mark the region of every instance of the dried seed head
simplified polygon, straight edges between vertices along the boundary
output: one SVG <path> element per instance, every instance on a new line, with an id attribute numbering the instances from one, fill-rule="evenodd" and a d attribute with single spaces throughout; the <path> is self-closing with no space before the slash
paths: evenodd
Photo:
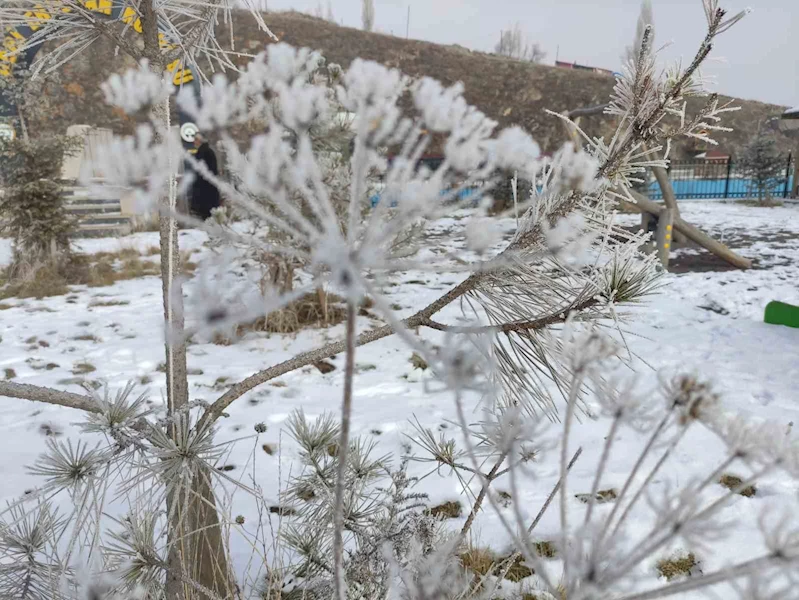
<path id="1" fill-rule="evenodd" d="M 698 381 L 695 377 L 683 375 L 678 377 L 673 383 L 668 397 L 673 405 L 680 413 L 680 423 L 685 425 L 695 420 L 700 420 L 719 404 L 719 396 L 713 392 L 709 384 Z"/>

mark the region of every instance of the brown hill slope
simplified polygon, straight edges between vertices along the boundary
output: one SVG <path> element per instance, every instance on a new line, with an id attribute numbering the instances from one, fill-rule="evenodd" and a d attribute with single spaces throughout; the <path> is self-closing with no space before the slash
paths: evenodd
<path id="1" fill-rule="evenodd" d="M 556 149 L 564 139 L 562 129 L 556 119 L 544 113 L 544 108 L 560 111 L 607 102 L 615 80 L 605 75 L 520 62 L 468 50 L 459 46 L 446 46 L 346 28 L 304 14 L 290 13 L 269 13 L 267 22 L 282 41 L 321 50 L 328 60 L 346 66 L 356 57 L 368 58 L 399 69 L 412 76 L 429 75 L 447 84 L 463 81 L 467 99 L 503 125 L 518 124 L 530 131 L 546 152 Z M 70 123 L 89 123 L 126 131 L 131 128 L 124 116 L 104 106 L 98 84 L 111 73 L 124 68 L 110 46 L 102 43 L 64 67 L 64 85 L 55 104 L 59 109 L 52 119 L 39 126 L 63 128 Z M 742 110 L 728 115 L 725 124 L 735 129 L 732 133 L 717 135 L 721 149 L 736 155 L 766 118 L 781 114 L 783 107 L 751 101 L 739 101 Z M 266 37 L 246 14 L 238 14 L 235 25 L 237 50 L 256 52 L 267 43 Z M 591 135 L 608 135 L 613 124 L 606 118 L 594 117 L 582 122 Z M 778 143 L 785 152 L 793 145 L 784 135 L 777 133 Z M 686 153 L 691 144 L 683 142 L 678 148 L 677 157 Z"/>

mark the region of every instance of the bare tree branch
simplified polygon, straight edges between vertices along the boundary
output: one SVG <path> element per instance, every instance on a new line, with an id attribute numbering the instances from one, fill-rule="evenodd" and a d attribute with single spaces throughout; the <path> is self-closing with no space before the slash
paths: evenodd
<path id="1" fill-rule="evenodd" d="M 607 103 L 591 107 L 579 108 L 572 110 L 567 113 L 568 118 L 572 119 L 585 116 L 593 116 L 603 114 L 605 110 L 609 105 Z"/>
<path id="2" fill-rule="evenodd" d="M 29 384 L 22 384 L 5 381 L 0 381 L 0 396 L 22 399 L 81 410 L 94 413 L 100 412 L 97 404 L 91 397 L 87 396 Z"/>
<path id="3" fill-rule="evenodd" d="M 463 327 L 447 325 L 433 320 L 429 318 L 422 321 L 421 325 L 443 332 L 476 334 L 493 332 L 500 333 L 519 332 L 539 330 L 552 325 L 565 322 L 569 314 L 587 309 L 598 304 L 598 300 L 594 298 L 590 298 L 576 303 L 554 313 L 528 321 L 517 321 L 505 323 L 498 325 L 490 325 L 479 327 Z"/>
<path id="4" fill-rule="evenodd" d="M 345 340 L 339 340 L 301 354 L 252 375 L 236 384 L 210 406 L 199 422 L 198 427 L 209 425 L 222 415 L 230 404 L 254 388 L 275 378 L 318 361 L 338 354 L 346 350 Z M 476 286 L 480 279 L 481 274 L 474 274 L 426 307 L 401 322 L 407 329 L 414 329 L 424 325 L 424 321 Z M 358 347 L 392 335 L 396 332 L 390 324 L 359 334 L 355 339 L 355 346 Z"/>

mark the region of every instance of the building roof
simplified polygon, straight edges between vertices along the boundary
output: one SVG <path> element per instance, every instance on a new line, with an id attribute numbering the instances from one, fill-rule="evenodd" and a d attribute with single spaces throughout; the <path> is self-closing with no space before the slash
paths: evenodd
<path id="1" fill-rule="evenodd" d="M 782 115 L 782 119 L 799 119 L 799 106 L 792 108 L 785 111 Z"/>
<path id="2" fill-rule="evenodd" d="M 731 156 L 729 154 L 721 150 L 715 149 L 707 151 L 697 154 L 694 158 L 698 160 L 728 160 Z"/>

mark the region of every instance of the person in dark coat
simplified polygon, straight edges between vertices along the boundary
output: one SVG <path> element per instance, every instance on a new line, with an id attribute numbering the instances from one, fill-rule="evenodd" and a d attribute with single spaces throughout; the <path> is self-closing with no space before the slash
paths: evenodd
<path id="1" fill-rule="evenodd" d="M 193 216 L 203 220 L 210 218 L 212 209 L 219 207 L 221 203 L 219 190 L 213 183 L 205 179 L 200 172 L 196 172 L 190 191 L 190 210 Z M 197 160 L 203 162 L 210 172 L 215 176 L 219 175 L 216 155 L 206 140 L 201 134 L 197 133 L 194 140 L 194 144 L 197 149 L 195 156 Z"/>

